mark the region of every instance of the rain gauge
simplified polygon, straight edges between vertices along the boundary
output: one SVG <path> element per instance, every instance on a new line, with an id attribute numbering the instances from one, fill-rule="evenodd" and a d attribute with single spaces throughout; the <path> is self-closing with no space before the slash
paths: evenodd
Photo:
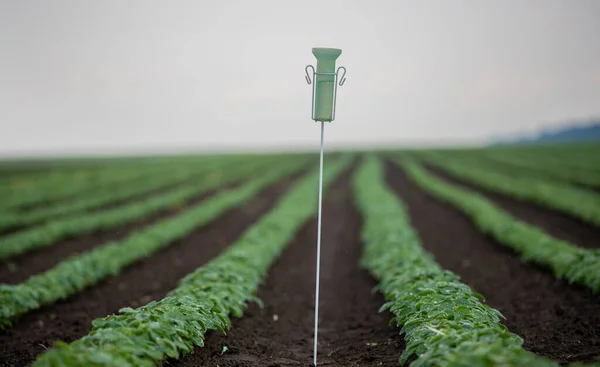
<path id="1" fill-rule="evenodd" d="M 313 120 L 320 123 L 321 132 L 320 139 L 320 162 L 318 216 L 317 251 L 316 268 L 315 312 L 313 365 L 317 367 L 318 312 L 319 306 L 319 288 L 320 270 L 321 236 L 322 201 L 324 140 L 324 123 L 334 121 L 335 117 L 337 90 L 338 86 L 342 86 L 345 81 L 346 70 L 342 65 L 336 69 L 336 60 L 341 54 L 342 50 L 333 48 L 313 48 L 312 51 L 317 60 L 317 65 L 316 69 L 311 65 L 306 66 L 306 80 L 309 85 L 312 84 L 312 112 L 311 116 Z"/>

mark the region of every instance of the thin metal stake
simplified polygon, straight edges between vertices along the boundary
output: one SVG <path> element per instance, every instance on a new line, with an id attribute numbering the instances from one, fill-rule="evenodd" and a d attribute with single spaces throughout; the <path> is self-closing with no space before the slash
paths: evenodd
<path id="1" fill-rule="evenodd" d="M 319 192 L 318 217 L 317 251 L 316 270 L 316 281 L 315 304 L 315 315 L 314 338 L 314 355 L 313 360 L 314 366 L 317 366 L 317 346 L 318 324 L 319 296 L 320 263 L 321 237 L 322 200 L 323 173 L 324 137 L 324 121 L 321 121 L 321 133 L 320 156 Z"/>

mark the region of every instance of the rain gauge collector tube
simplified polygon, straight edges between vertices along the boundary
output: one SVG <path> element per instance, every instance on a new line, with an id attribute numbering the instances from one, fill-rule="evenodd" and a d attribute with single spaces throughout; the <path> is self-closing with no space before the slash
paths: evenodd
<path id="1" fill-rule="evenodd" d="M 341 49 L 325 48 L 313 48 L 312 51 L 317 60 L 317 66 L 316 70 L 312 65 L 305 66 L 307 84 L 313 84 L 312 95 L 312 119 L 321 123 L 320 160 L 318 215 L 317 251 L 316 268 L 315 312 L 313 364 L 317 367 L 318 314 L 319 304 L 320 255 L 321 240 L 322 196 L 323 161 L 324 147 L 324 122 L 332 122 L 335 118 L 337 87 L 344 85 L 346 70 L 344 67 L 335 68 L 336 60 L 341 54 Z"/>

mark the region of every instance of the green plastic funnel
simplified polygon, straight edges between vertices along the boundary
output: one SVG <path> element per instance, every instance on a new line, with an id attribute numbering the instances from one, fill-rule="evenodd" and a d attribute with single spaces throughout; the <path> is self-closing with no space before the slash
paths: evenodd
<path id="1" fill-rule="evenodd" d="M 334 98 L 336 78 L 335 76 L 336 70 L 335 66 L 336 60 L 341 54 L 342 49 L 326 48 L 313 48 L 312 51 L 317 60 L 317 64 L 315 81 L 314 120 L 331 122 L 333 120 L 334 104 Z"/>

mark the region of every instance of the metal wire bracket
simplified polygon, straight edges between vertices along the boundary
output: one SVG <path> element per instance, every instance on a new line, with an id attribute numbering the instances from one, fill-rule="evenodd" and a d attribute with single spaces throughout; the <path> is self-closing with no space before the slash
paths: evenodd
<path id="1" fill-rule="evenodd" d="M 337 97 L 337 92 L 338 86 L 343 86 L 346 80 L 346 68 L 342 66 L 338 67 L 335 73 L 317 73 L 313 65 L 307 65 L 305 68 L 305 79 L 308 85 L 313 85 L 312 92 L 312 98 L 311 119 L 315 120 L 315 97 L 316 83 L 314 82 L 317 75 L 335 75 L 335 85 L 333 101 L 332 119 L 330 122 L 335 120 L 336 103 Z M 310 68 L 313 71 L 309 71 Z"/>

